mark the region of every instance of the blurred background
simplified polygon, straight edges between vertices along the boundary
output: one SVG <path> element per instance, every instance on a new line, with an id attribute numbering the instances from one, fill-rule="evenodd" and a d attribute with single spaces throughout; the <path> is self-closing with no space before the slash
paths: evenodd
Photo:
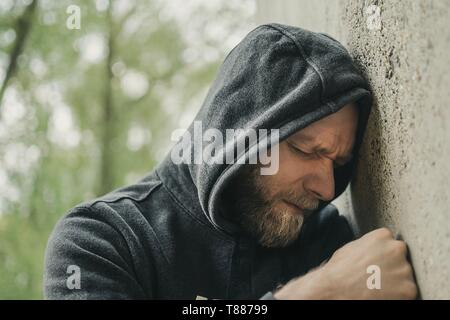
<path id="1" fill-rule="evenodd" d="M 76 204 L 93 198 L 125 184 L 132 183 L 151 170 L 171 147 L 170 134 L 173 129 L 188 126 L 202 102 L 220 64 L 228 52 L 254 27 L 255 4 L 253 0 L 191 0 L 187 1 L 141 0 L 0 0 L 0 299 L 41 299 L 44 250 L 50 233 L 57 220 Z M 76 15 L 79 7 L 80 29 L 76 28 Z"/>

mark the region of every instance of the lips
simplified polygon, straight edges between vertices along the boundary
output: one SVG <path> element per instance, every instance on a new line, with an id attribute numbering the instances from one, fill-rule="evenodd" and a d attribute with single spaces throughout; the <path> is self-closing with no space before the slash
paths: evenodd
<path id="1" fill-rule="evenodd" d="M 304 209 L 300 207 L 295 204 L 285 200 L 283 201 L 289 206 L 293 208 L 297 211 L 300 211 L 303 215 L 305 211 Z"/>
<path id="2" fill-rule="evenodd" d="M 312 211 L 299 206 L 293 203 L 286 200 L 283 200 L 286 204 L 292 208 L 293 208 L 300 213 L 306 218 L 312 213 Z"/>

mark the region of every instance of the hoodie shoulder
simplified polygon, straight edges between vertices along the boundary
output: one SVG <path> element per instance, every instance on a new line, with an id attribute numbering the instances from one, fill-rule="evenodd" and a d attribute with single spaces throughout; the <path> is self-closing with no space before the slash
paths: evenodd
<path id="1" fill-rule="evenodd" d="M 137 204 L 148 196 L 157 187 L 158 183 L 150 184 L 143 182 L 118 190 L 98 199 L 74 207 L 57 223 L 48 241 L 45 257 L 44 290 L 44 296 L 48 299 L 139 299 L 152 298 L 152 280 L 155 276 L 153 272 L 152 255 L 158 250 L 157 243 L 153 237 L 153 229 L 139 210 Z M 149 244 L 155 245 L 150 249 Z M 150 241 L 143 242 L 142 239 Z"/>

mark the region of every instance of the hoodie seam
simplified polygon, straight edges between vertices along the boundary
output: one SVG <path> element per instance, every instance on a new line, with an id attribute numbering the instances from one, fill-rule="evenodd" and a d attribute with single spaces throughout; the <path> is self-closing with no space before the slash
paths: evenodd
<path id="1" fill-rule="evenodd" d="M 297 48 L 301 56 L 313 69 L 319 77 L 321 85 L 321 92 L 320 97 L 322 104 L 326 105 L 330 108 L 333 113 L 334 111 L 334 104 L 331 100 L 324 99 L 324 93 L 326 90 L 325 82 L 323 76 L 316 65 L 306 55 L 302 46 L 289 31 L 279 26 L 277 26 L 270 24 L 264 25 L 273 29 L 277 31 L 291 40 Z"/>
<path id="2" fill-rule="evenodd" d="M 227 237 L 225 234 L 219 233 L 217 229 L 215 228 L 210 224 L 208 224 L 203 221 L 199 219 L 189 210 L 184 206 L 172 192 L 168 186 L 161 180 L 161 184 L 163 187 L 174 201 L 190 218 L 199 223 L 213 233 L 219 237 L 223 240 L 231 243 L 235 243 L 231 237 Z M 157 172 L 158 178 L 159 176 Z"/>
<path id="3" fill-rule="evenodd" d="M 230 299 L 232 298 L 230 296 L 231 292 L 232 280 L 232 276 L 234 271 L 235 253 L 237 249 L 238 245 L 237 243 L 234 243 L 233 250 L 232 248 L 230 267 L 228 272 L 227 291 L 227 298 Z M 239 258 L 238 256 L 237 259 Z"/>
<path id="4" fill-rule="evenodd" d="M 124 199 L 132 200 L 133 201 L 137 203 L 139 203 L 145 201 L 162 183 L 161 179 L 154 185 L 149 188 L 141 197 L 129 195 L 130 194 L 120 194 L 120 193 L 110 199 L 99 198 L 91 202 L 88 202 L 86 206 L 91 207 L 97 204 L 102 202 L 105 203 L 114 203 L 119 202 Z"/>

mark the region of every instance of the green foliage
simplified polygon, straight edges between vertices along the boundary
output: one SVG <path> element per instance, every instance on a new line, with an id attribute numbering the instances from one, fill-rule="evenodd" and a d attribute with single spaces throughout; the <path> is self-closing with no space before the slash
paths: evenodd
<path id="1" fill-rule="evenodd" d="M 74 205 L 101 195 L 105 192 L 135 181 L 150 171 L 165 154 L 171 145 L 170 134 L 174 128 L 187 125 L 198 110 L 221 61 L 236 42 L 237 35 L 241 37 L 250 30 L 251 6 L 240 1 L 194 1 L 191 5 L 177 1 L 117 0 L 108 8 L 108 1 L 52 1 L 40 0 L 35 10 L 25 45 L 19 57 L 16 71 L 8 83 L 0 108 L 0 299 L 41 299 L 44 253 L 48 238 L 56 222 Z M 25 10 L 27 1 L 4 0 L 0 6 L 0 84 L 4 75 L 14 43 L 14 26 Z M 69 30 L 66 26 L 68 5 L 78 5 L 81 9 L 81 30 Z M 210 32 L 212 26 L 220 31 Z"/>

